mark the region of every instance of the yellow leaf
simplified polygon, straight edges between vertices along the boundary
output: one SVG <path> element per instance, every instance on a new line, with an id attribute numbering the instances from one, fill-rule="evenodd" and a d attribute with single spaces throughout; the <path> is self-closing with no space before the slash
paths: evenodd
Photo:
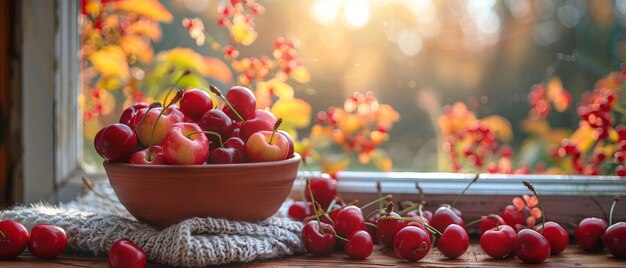
<path id="1" fill-rule="evenodd" d="M 581 121 L 578 128 L 572 135 L 569 139 L 576 144 L 579 150 L 584 154 L 591 146 L 594 142 L 597 137 L 597 135 L 594 128 L 590 127 L 586 121 Z"/>
<path id="2" fill-rule="evenodd" d="M 161 39 L 162 33 L 159 25 L 156 21 L 148 19 L 140 19 L 131 23 L 126 30 L 126 35 L 133 35 L 131 34 L 138 35 L 148 37 L 152 40 L 157 41 Z"/>
<path id="3" fill-rule="evenodd" d="M 500 116 L 494 115 L 483 118 L 481 122 L 493 131 L 495 132 L 496 136 L 500 139 L 504 141 L 510 141 L 513 135 L 511 125 L 508 120 Z"/>
<path id="4" fill-rule="evenodd" d="M 296 81 L 300 83 L 306 83 L 310 82 L 311 78 L 311 76 L 307 68 L 303 66 L 298 66 L 291 71 L 289 75 L 292 78 Z"/>
<path id="5" fill-rule="evenodd" d="M 245 46 L 252 44 L 256 39 L 258 34 L 251 25 L 248 24 L 244 19 L 238 16 L 233 19 L 233 23 L 230 29 L 232 38 L 234 42 L 243 44 Z"/>
<path id="6" fill-rule="evenodd" d="M 175 65 L 180 68 L 187 68 L 192 69 L 201 74 L 208 77 L 211 73 L 211 68 L 205 60 L 203 56 L 188 48 L 182 48 L 178 47 L 166 51 L 160 52 L 157 56 L 157 61 L 160 63 L 171 63 Z"/>
<path id="7" fill-rule="evenodd" d="M 340 171 L 345 170 L 346 167 L 350 162 L 349 158 L 348 158 L 343 155 L 339 156 L 339 157 L 335 155 L 323 155 L 325 156 L 321 156 L 317 159 L 316 159 L 321 166 L 323 172 L 330 174 L 334 174 Z"/>
<path id="8" fill-rule="evenodd" d="M 230 70 L 226 64 L 222 61 L 216 58 L 206 57 L 205 62 L 209 68 L 207 76 L 212 77 L 220 81 L 225 84 L 229 84 L 232 82 L 233 76 Z"/>
<path id="9" fill-rule="evenodd" d="M 154 52 L 150 44 L 147 40 L 140 37 L 136 35 L 124 35 L 120 41 L 120 45 L 127 54 L 131 54 L 138 58 L 143 64 L 147 64 L 151 62 L 154 56 Z"/>
<path id="10" fill-rule="evenodd" d="M 305 101 L 301 99 L 294 98 L 292 99 L 279 99 L 274 105 L 270 111 L 278 118 L 283 118 L 283 125 L 286 127 L 302 128 L 306 127 L 310 124 L 312 109 L 310 105 Z"/>
<path id="11" fill-rule="evenodd" d="M 117 1 L 111 4 L 113 9 L 148 17 L 156 20 L 162 22 L 170 22 L 173 20 L 173 16 L 166 7 L 162 5 L 159 1 L 155 0 L 126 0 L 122 1 Z"/>
<path id="12" fill-rule="evenodd" d="M 94 67 L 102 76 L 107 77 L 119 77 L 125 80 L 129 77 L 129 68 L 124 51 L 120 47 L 116 45 L 112 45 L 103 48 L 93 53 L 88 57 Z"/>
<path id="13" fill-rule="evenodd" d="M 548 121 L 544 119 L 527 119 L 522 121 L 522 127 L 524 131 L 524 132 L 538 136 L 543 136 L 547 135 L 551 132 L 551 128 Z"/>
<path id="14" fill-rule="evenodd" d="M 277 79 L 270 79 L 272 80 L 258 82 L 254 93 L 257 100 L 257 108 L 263 109 L 271 105 L 272 97 L 273 95 L 285 100 L 289 100 L 293 98 L 294 92 L 293 88 L 289 85 L 282 81 Z"/>

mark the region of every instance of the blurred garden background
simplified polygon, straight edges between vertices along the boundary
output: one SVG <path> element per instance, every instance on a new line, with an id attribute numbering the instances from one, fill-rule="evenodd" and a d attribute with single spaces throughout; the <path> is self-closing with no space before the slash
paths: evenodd
<path id="1" fill-rule="evenodd" d="M 265 106 L 289 117 L 286 130 L 296 133 L 300 151 L 326 170 L 447 171 L 514 173 L 614 174 L 623 166 L 617 153 L 621 152 L 622 88 L 621 64 L 626 60 L 626 1 L 530 0 L 476 0 L 472 1 L 392 0 L 217 1 L 213 0 L 82 0 L 79 20 L 81 29 L 81 107 L 83 114 L 83 163 L 86 170 L 102 167 L 92 145 L 95 133 L 103 126 L 116 121 L 123 108 L 137 101 L 159 100 L 170 86 L 207 88 L 211 82 L 224 90 L 239 83 L 250 87 Z M 192 69 L 192 75 L 176 81 L 186 69 Z M 601 116 L 585 109 L 605 111 Z"/>

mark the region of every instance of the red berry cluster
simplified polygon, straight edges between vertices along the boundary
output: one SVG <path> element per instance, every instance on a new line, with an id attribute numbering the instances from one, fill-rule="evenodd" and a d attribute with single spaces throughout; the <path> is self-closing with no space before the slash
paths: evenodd
<path id="1" fill-rule="evenodd" d="M 293 141 L 287 132 L 277 130 L 282 120 L 277 120 L 271 112 L 256 108 L 255 96 L 248 88 L 237 86 L 231 88 L 224 97 L 217 87 L 211 86 L 211 91 L 224 100 L 225 105 L 221 108 L 214 108 L 212 99 L 208 93 L 201 89 L 179 90 L 165 108 L 158 103 L 150 105 L 143 103 L 135 104 L 124 111 L 119 123 L 108 126 L 99 131 L 94 140 L 96 151 L 109 162 L 126 162 L 137 164 L 159 165 L 163 164 L 180 165 L 223 164 L 250 162 L 276 161 L 293 157 Z"/>
<path id="2" fill-rule="evenodd" d="M 443 146 L 446 148 L 453 148 L 457 146 L 456 142 L 459 140 L 462 151 L 461 157 L 466 159 L 471 165 L 479 169 L 482 169 L 486 160 L 492 157 L 494 153 L 498 151 L 499 145 L 494 132 L 480 121 L 474 121 L 467 126 L 457 137 L 451 137 L 447 140 L 448 144 Z M 461 164 L 458 162 L 459 158 L 455 150 L 447 150 L 452 160 L 453 169 L 455 172 L 460 170 Z"/>
<path id="3" fill-rule="evenodd" d="M 531 118 L 543 118 L 548 116 L 550 112 L 550 106 L 549 102 L 546 87 L 542 84 L 537 84 L 532 87 L 530 92 L 528 95 L 528 101 L 530 105 L 530 114 Z"/>
<path id="4" fill-rule="evenodd" d="M 317 123 L 323 127 L 329 128 L 330 132 L 335 143 L 343 146 L 346 151 L 358 153 L 360 163 L 367 163 L 374 156 L 375 152 L 379 145 L 387 139 L 388 133 L 394 123 L 399 117 L 396 111 L 388 105 L 380 104 L 372 92 L 368 92 L 364 94 L 356 92 L 352 96 L 344 101 L 344 108 L 331 107 L 324 111 L 320 111 L 317 115 Z"/>
<path id="5" fill-rule="evenodd" d="M 587 122 L 595 131 L 597 136 L 597 140 L 601 141 L 607 139 L 609 136 L 609 131 L 612 127 L 612 113 L 616 98 L 616 93 L 613 89 L 605 88 L 596 88 L 590 93 L 586 93 L 583 95 L 581 104 L 578 109 L 578 114 L 583 122 Z"/>
<path id="6" fill-rule="evenodd" d="M 57 226 L 48 224 L 39 224 L 34 226 L 29 233 L 25 226 L 16 221 L 10 220 L 0 221 L 0 259 L 11 259 L 16 257 L 23 252 L 27 246 L 32 255 L 44 259 L 49 259 L 54 258 L 65 251 L 68 241 L 67 235 L 63 229 Z"/>
<path id="7" fill-rule="evenodd" d="M 246 23 L 250 25 L 254 25 L 253 19 L 248 13 L 255 15 L 259 15 L 265 12 L 265 8 L 254 0 L 230 0 L 227 5 L 219 7 L 218 12 L 221 15 L 217 22 L 219 26 L 228 27 L 232 22 L 233 18 L 237 15 L 241 15 L 244 19 Z"/>
<path id="8" fill-rule="evenodd" d="M 298 41 L 294 39 L 288 39 L 283 37 L 279 37 L 275 40 L 274 45 L 273 56 L 278 69 L 281 72 L 286 76 L 291 76 L 293 71 L 303 66 L 302 60 L 298 57 L 296 48 L 300 47 Z"/>

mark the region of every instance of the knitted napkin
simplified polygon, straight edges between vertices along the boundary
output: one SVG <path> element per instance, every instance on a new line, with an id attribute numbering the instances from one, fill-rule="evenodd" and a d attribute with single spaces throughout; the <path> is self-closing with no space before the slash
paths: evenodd
<path id="1" fill-rule="evenodd" d="M 57 225 L 66 231 L 69 239 L 68 246 L 71 250 L 101 255 L 108 252 L 113 243 L 123 238 L 128 238 L 143 249 L 150 260 L 166 265 L 192 267 L 233 263 L 243 263 L 259 260 L 276 258 L 304 251 L 300 235 L 302 224 L 288 219 L 277 214 L 263 221 L 253 222 L 233 221 L 214 218 L 192 218 L 160 230 L 139 222 L 131 216 L 125 208 L 120 204 L 109 183 L 98 183 L 93 186 L 101 195 L 97 195 L 92 191 L 69 203 L 56 206 L 40 203 L 23 206 L 0 212 L 0 220 L 9 219 L 19 221 L 30 230 L 35 224 L 46 223 Z"/>

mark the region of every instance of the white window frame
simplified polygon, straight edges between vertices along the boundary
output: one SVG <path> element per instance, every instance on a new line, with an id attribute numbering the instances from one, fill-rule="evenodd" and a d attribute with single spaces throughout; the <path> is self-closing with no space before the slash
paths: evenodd
<path id="1" fill-rule="evenodd" d="M 82 124 L 77 99 L 79 92 L 78 74 L 79 70 L 78 52 L 79 38 L 77 19 L 78 13 L 78 1 L 70 0 L 40 1 L 26 0 L 22 2 L 23 44 L 23 84 L 23 180 L 22 185 L 23 202 L 30 202 L 43 199 L 57 201 L 69 201 L 82 187 L 80 177 L 86 175 L 95 180 L 107 180 L 104 173 L 87 173 L 81 168 Z M 594 177 L 562 175 L 505 175 L 481 174 L 479 179 L 466 194 L 459 205 L 469 219 L 481 213 L 495 213 L 514 197 L 528 192 L 521 183 L 524 179 L 531 181 L 546 200 L 554 200 L 563 207 L 556 207 L 557 218 L 568 219 L 583 215 L 597 215 L 598 207 L 592 203 L 600 203 L 605 207 L 616 194 L 626 194 L 626 180 L 616 176 L 598 176 Z M 383 192 L 395 194 L 399 199 L 416 200 L 415 182 L 419 182 L 432 203 L 446 203 L 463 190 L 474 174 L 398 172 L 387 173 L 347 171 L 339 174 L 338 193 L 347 200 L 353 199 L 370 200 L 376 196 L 376 184 L 380 183 Z M 297 199 L 302 198 L 303 180 L 297 180 L 291 196 Z M 51 50 L 41 44 L 55 44 Z M 299 176 L 307 176 L 311 172 L 301 172 Z"/>

